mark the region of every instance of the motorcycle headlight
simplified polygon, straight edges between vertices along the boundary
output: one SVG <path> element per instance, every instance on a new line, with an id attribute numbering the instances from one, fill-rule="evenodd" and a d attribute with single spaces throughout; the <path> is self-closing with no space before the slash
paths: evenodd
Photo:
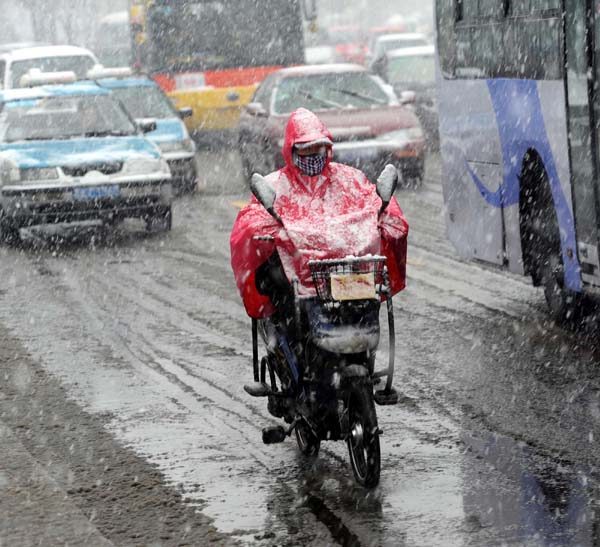
<path id="1" fill-rule="evenodd" d="M 186 139 L 182 141 L 168 142 L 163 142 L 157 143 L 160 149 L 163 153 L 184 152 L 195 153 L 195 146 L 194 142 L 190 139 Z"/>
<path id="2" fill-rule="evenodd" d="M 378 140 L 389 142 L 408 142 L 423 139 L 423 132 L 420 126 L 416 126 L 410 128 L 402 129 L 387 133 L 384 134 L 378 137 Z"/>
<path id="3" fill-rule="evenodd" d="M 20 169 L 20 182 L 39 182 L 49 180 L 54 180 L 58 179 L 58 170 L 55 168 L 29 168 L 25 169 Z"/>
<path id="4" fill-rule="evenodd" d="M 135 159 L 131 159 L 125 162 L 123 167 L 122 174 L 125 176 L 140 175 L 167 174 L 171 174 L 167 162 L 161 158 L 137 158 Z"/>

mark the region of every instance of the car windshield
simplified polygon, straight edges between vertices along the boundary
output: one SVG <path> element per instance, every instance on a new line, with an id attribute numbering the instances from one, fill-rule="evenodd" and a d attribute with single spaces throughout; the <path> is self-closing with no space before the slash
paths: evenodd
<path id="1" fill-rule="evenodd" d="M 96 137 L 132 135 L 136 133 L 136 127 L 116 100 L 109 96 L 71 96 L 67 97 L 54 97 L 32 100 L 17 101 L 6 103 L 0 114 L 0 142 L 13 142 L 29 140 L 43 140 L 66 139 L 80 137 Z"/>
<path id="2" fill-rule="evenodd" d="M 158 88 L 151 86 L 134 86 L 128 87 L 110 89 L 113 93 L 123 104 L 132 117 L 137 119 L 144 118 L 155 118 L 160 119 L 173 118 L 177 116 L 169 100 Z"/>
<path id="3" fill-rule="evenodd" d="M 368 74 L 361 72 L 354 73 L 335 73 L 285 78 L 280 83 L 276 93 L 274 106 L 275 114 L 288 114 L 301 106 L 313 110 L 320 110 L 354 108 L 366 108 L 389 104 L 389 98 L 377 82 Z"/>
<path id="4" fill-rule="evenodd" d="M 96 64 L 93 58 L 87 55 L 76 55 L 74 56 L 56 56 L 23 60 L 14 62 L 10 65 L 12 86 L 14 88 L 19 88 L 21 79 L 30 69 L 38 69 L 44 72 L 52 72 L 71 71 L 75 73 L 78 78 L 84 78 L 92 67 Z"/>
<path id="5" fill-rule="evenodd" d="M 430 55 L 415 56 L 397 57 L 389 59 L 387 67 L 387 77 L 390 84 L 403 83 L 408 83 L 431 84 L 435 81 L 435 68 L 434 57 Z"/>

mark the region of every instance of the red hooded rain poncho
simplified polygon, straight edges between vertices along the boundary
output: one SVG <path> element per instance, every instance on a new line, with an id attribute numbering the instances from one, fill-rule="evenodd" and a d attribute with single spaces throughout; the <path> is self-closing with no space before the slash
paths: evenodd
<path id="1" fill-rule="evenodd" d="M 331 133 L 313 112 L 300 108 L 290 115 L 282 151 L 287 166 L 265 177 L 273 185 L 277 196 L 274 208 L 284 223 L 283 227 L 276 222 L 255 198 L 238 215 L 230 239 L 232 265 L 237 285 L 248 314 L 257 319 L 267 317 L 275 311 L 268 297 L 261 295 L 255 285 L 255 271 L 277 249 L 288 280 L 299 278 L 301 294 L 315 294 L 308 264 L 308 260 L 382 254 L 388 258 L 387 263 L 393 294 L 405 287 L 406 257 L 408 226 L 395 197 L 381 217 L 377 216 L 382 203 L 375 188 L 359 170 L 331 161 L 331 148 L 326 166 L 321 175 L 311 177 L 302 174 L 292 160 L 292 147 L 298 143 L 307 143 L 326 138 L 332 140 Z M 274 238 L 274 243 L 254 240 L 255 235 L 268 235 Z"/>

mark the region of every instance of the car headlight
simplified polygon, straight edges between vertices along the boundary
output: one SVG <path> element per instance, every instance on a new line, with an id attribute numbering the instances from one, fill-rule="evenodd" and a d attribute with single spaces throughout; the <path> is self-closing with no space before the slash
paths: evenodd
<path id="1" fill-rule="evenodd" d="M 58 171 L 56 168 L 52 167 L 53 168 L 32 168 L 20 169 L 20 182 L 39 182 L 49 180 L 55 180 L 59 178 Z"/>
<path id="2" fill-rule="evenodd" d="M 195 152 L 195 146 L 194 142 L 190 139 L 186 139 L 182 141 L 168 142 L 161 142 L 157 143 L 162 153 L 186 152 L 193 153 Z"/>
<path id="3" fill-rule="evenodd" d="M 423 139 L 423 132 L 420 126 L 416 126 L 410 128 L 402 129 L 380 135 L 377 140 L 388 142 L 396 142 L 400 141 L 405 142 L 410 141 L 419 140 Z"/>
<path id="4" fill-rule="evenodd" d="M 125 161 L 121 174 L 125 176 L 139 175 L 170 174 L 170 170 L 166 161 L 162 158 L 136 158 Z"/>
<path id="5" fill-rule="evenodd" d="M 4 184 L 20 182 L 21 178 L 20 170 L 17 165 L 12 159 L 0 157 L 0 184 Z"/>

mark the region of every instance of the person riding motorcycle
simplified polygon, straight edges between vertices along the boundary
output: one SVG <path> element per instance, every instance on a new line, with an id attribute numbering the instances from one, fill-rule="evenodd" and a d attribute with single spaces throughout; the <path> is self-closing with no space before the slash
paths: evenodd
<path id="1" fill-rule="evenodd" d="M 316 115 L 307 109 L 301 108 L 291 114 L 287 124 L 283 146 L 284 168 L 269 174 L 266 178 L 276 192 L 275 211 L 286 223 L 286 231 L 265 209 L 253 195 L 251 203 L 241 210 L 235 222 L 230 239 L 232 266 L 238 288 L 248 315 L 255 319 L 264 319 L 276 315 L 288 322 L 293 315 L 291 279 L 298 278 L 300 291 L 310 292 L 312 285 L 308 262 L 312 259 L 344 258 L 349 255 L 359 256 L 380 254 L 386 257 L 392 295 L 405 288 L 407 239 L 409 226 L 395 197 L 376 221 L 380 237 L 366 238 L 353 227 L 353 219 L 377 214 L 382 204 L 375 187 L 360 170 L 332 161 L 333 139 L 328 129 Z M 298 238 L 303 240 L 302 249 L 298 248 Z M 278 240 L 277 250 L 274 244 Z"/>

